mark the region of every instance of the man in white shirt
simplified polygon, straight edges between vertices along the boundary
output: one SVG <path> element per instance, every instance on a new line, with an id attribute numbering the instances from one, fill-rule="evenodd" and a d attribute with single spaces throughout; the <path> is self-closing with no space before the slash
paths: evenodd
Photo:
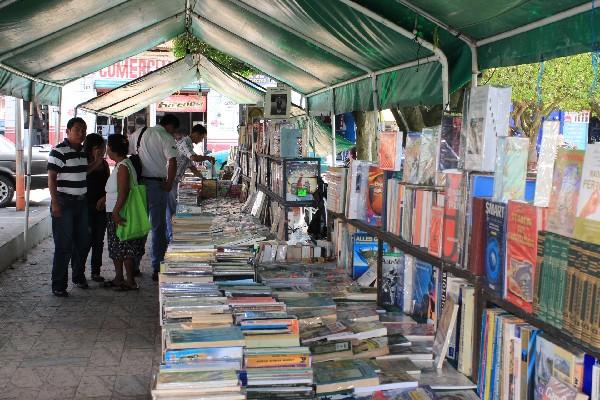
<path id="1" fill-rule="evenodd" d="M 200 124 L 196 124 L 192 129 L 189 135 L 179 133 L 175 135 L 176 143 L 178 152 L 177 163 L 177 170 L 175 182 L 169 196 L 167 211 L 167 233 L 169 243 L 172 239 L 172 226 L 171 221 L 176 212 L 177 207 L 178 189 L 178 185 L 183 178 L 188 167 L 196 176 L 201 177 L 201 173 L 195 167 L 192 162 L 210 161 L 213 165 L 215 161 L 214 157 L 209 156 L 199 155 L 194 152 L 194 145 L 203 142 L 207 134 L 206 128 Z"/>
<path id="2" fill-rule="evenodd" d="M 168 196 L 173 186 L 177 169 L 177 147 L 173 135 L 179 127 L 179 120 L 174 114 L 166 114 L 161 119 L 159 125 L 145 129 L 140 129 L 132 134 L 130 140 L 130 146 L 136 149 L 142 163 L 142 181 L 146 187 L 147 192 L 148 208 L 152 230 L 151 263 L 153 270 L 153 280 L 158 280 L 158 273 L 168 245 L 167 236 L 166 215 Z M 138 136 L 142 135 L 138 148 Z"/>

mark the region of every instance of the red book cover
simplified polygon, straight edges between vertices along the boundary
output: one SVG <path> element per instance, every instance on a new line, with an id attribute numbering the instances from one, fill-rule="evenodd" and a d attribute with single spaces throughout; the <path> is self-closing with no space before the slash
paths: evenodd
<path id="1" fill-rule="evenodd" d="M 483 198 L 474 197 L 472 200 L 471 215 L 471 231 L 468 269 L 475 275 L 482 276 L 484 272 L 484 257 L 486 242 L 486 232 L 485 199 Z"/>
<path id="2" fill-rule="evenodd" d="M 446 175 L 446 198 L 444 210 L 443 248 L 442 257 L 452 263 L 458 263 L 462 244 L 462 231 L 460 223 L 461 216 L 460 214 L 462 198 L 461 190 L 463 177 L 461 172 L 448 172 Z"/>
<path id="3" fill-rule="evenodd" d="M 368 225 L 381 226 L 382 222 L 381 218 L 383 205 L 383 190 L 384 174 L 383 170 L 376 166 L 369 166 L 368 186 L 367 215 L 367 221 Z"/>
<path id="4" fill-rule="evenodd" d="M 431 209 L 431 219 L 429 241 L 429 245 L 428 250 L 429 254 L 433 255 L 437 257 L 441 257 L 442 249 L 442 236 L 443 226 L 444 210 L 442 207 L 434 206 Z"/>
<path id="5" fill-rule="evenodd" d="M 537 256 L 537 243 L 538 233 L 543 224 L 544 217 L 542 209 L 524 201 L 508 201 L 507 248 L 505 283 L 507 300 L 529 313 L 533 312 L 532 308 L 534 288 L 534 279 Z"/>
<path id="6" fill-rule="evenodd" d="M 419 190 L 415 190 L 415 200 L 413 216 L 413 227 L 412 244 L 416 246 L 420 246 L 421 233 L 421 229 L 423 229 L 422 225 L 423 201 L 423 191 Z"/>

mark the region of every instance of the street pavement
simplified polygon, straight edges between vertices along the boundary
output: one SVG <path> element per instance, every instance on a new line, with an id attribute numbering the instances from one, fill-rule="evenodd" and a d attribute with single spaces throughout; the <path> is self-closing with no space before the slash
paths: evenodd
<path id="1" fill-rule="evenodd" d="M 4 208 L 0 208 L 0 246 L 19 235 L 24 231 L 24 224 L 25 212 L 21 211 L 17 212 L 15 206 L 14 198 L 10 205 Z M 48 189 L 36 190 L 31 191 L 30 202 L 30 226 L 49 216 L 50 198 Z"/>
<path id="2" fill-rule="evenodd" d="M 143 277 L 138 278 L 140 291 L 117 292 L 90 281 L 90 290 L 69 287 L 70 298 L 57 298 L 51 294 L 51 271 L 54 241 L 50 237 L 31 250 L 27 261 L 15 263 L 0 275 L 0 399 L 150 399 L 151 378 L 160 361 L 160 333 L 158 318 L 157 286 L 152 281 L 147 255 L 142 262 Z M 105 249 L 102 275 L 110 280 L 114 275 L 114 269 Z M 49 207 L 46 203 L 38 205 L 40 209 Z M 11 209 L 4 209 L 1 214 L 10 213 Z M 89 280 L 89 264 L 86 273 Z"/>

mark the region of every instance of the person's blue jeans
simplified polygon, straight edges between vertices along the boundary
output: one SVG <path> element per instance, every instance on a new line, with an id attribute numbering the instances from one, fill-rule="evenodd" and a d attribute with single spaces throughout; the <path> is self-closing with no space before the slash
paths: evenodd
<path id="1" fill-rule="evenodd" d="M 84 269 L 89 244 L 88 225 L 88 214 L 87 203 L 85 196 L 77 198 L 58 193 L 57 201 L 61 209 L 61 215 L 58 217 L 52 217 L 52 229 L 55 246 L 52 273 L 52 290 L 66 290 L 68 285 L 68 267 L 71 263 L 72 271 L 72 281 L 75 283 L 80 283 L 85 281 Z"/>
<path id="2" fill-rule="evenodd" d="M 152 235 L 151 252 L 151 264 L 154 272 L 160 271 L 160 265 L 163 260 L 168 245 L 166 219 L 167 205 L 169 193 L 163 190 L 161 181 L 145 179 L 144 183 L 146 187 L 147 195 L 148 209 L 151 226 Z"/>
<path id="3" fill-rule="evenodd" d="M 175 216 L 177 208 L 178 186 L 177 181 L 173 186 L 172 190 L 168 193 L 167 210 L 166 215 L 167 237 L 169 243 L 171 242 L 173 237 L 172 218 Z"/>

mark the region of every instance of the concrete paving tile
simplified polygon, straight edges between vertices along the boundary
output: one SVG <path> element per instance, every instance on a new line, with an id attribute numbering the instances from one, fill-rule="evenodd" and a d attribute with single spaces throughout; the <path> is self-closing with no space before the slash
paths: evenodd
<path id="1" fill-rule="evenodd" d="M 154 334 L 148 335 L 137 332 L 128 332 L 127 337 L 125 343 L 125 349 L 154 349 Z"/>
<path id="2" fill-rule="evenodd" d="M 98 397 L 105 396 L 110 398 L 113 393 L 113 388 L 116 380 L 116 376 L 93 376 L 83 375 L 76 392 L 76 398 L 81 397 Z"/>
<path id="3" fill-rule="evenodd" d="M 117 376 L 115 383 L 114 390 L 114 395 L 127 396 L 142 396 L 150 394 L 150 377 L 146 375 L 123 375 L 121 376 Z"/>
<path id="4" fill-rule="evenodd" d="M 25 388 L 17 387 L 11 384 L 7 384 L 0 393 L 0 399 L 7 399 L 30 400 L 35 400 L 39 395 L 41 389 L 31 388 Z"/>
<path id="5" fill-rule="evenodd" d="M 10 384 L 16 387 L 21 388 L 40 388 L 44 385 L 45 381 L 44 377 L 46 372 L 38 368 L 33 367 L 18 367 L 15 371 L 10 379 Z"/>
<path id="6" fill-rule="evenodd" d="M 103 329 L 121 329 L 125 330 L 131 327 L 130 323 L 131 317 L 127 316 L 126 317 L 118 316 L 108 316 L 104 321 L 101 327 Z"/>
<path id="7" fill-rule="evenodd" d="M 127 331 L 122 329 L 101 329 L 98 333 L 96 341 L 99 342 L 111 342 L 120 341 L 125 342 L 126 337 L 127 335 Z"/>
<path id="8" fill-rule="evenodd" d="M 37 400 L 57 400 L 70 399 L 74 398 L 76 393 L 77 387 L 67 387 L 51 386 L 47 386 L 42 390 L 38 394 Z"/>
<path id="9" fill-rule="evenodd" d="M 121 361 L 121 348 L 116 349 L 104 348 L 101 348 L 93 350 L 89 360 L 88 366 L 118 366 Z"/>
<path id="10" fill-rule="evenodd" d="M 61 366 L 86 367 L 89 362 L 89 357 L 78 357 L 68 354 L 68 356 L 61 355 L 55 356 L 45 356 L 27 357 L 21 362 L 21 366 L 26 367 L 38 367 Z"/>

